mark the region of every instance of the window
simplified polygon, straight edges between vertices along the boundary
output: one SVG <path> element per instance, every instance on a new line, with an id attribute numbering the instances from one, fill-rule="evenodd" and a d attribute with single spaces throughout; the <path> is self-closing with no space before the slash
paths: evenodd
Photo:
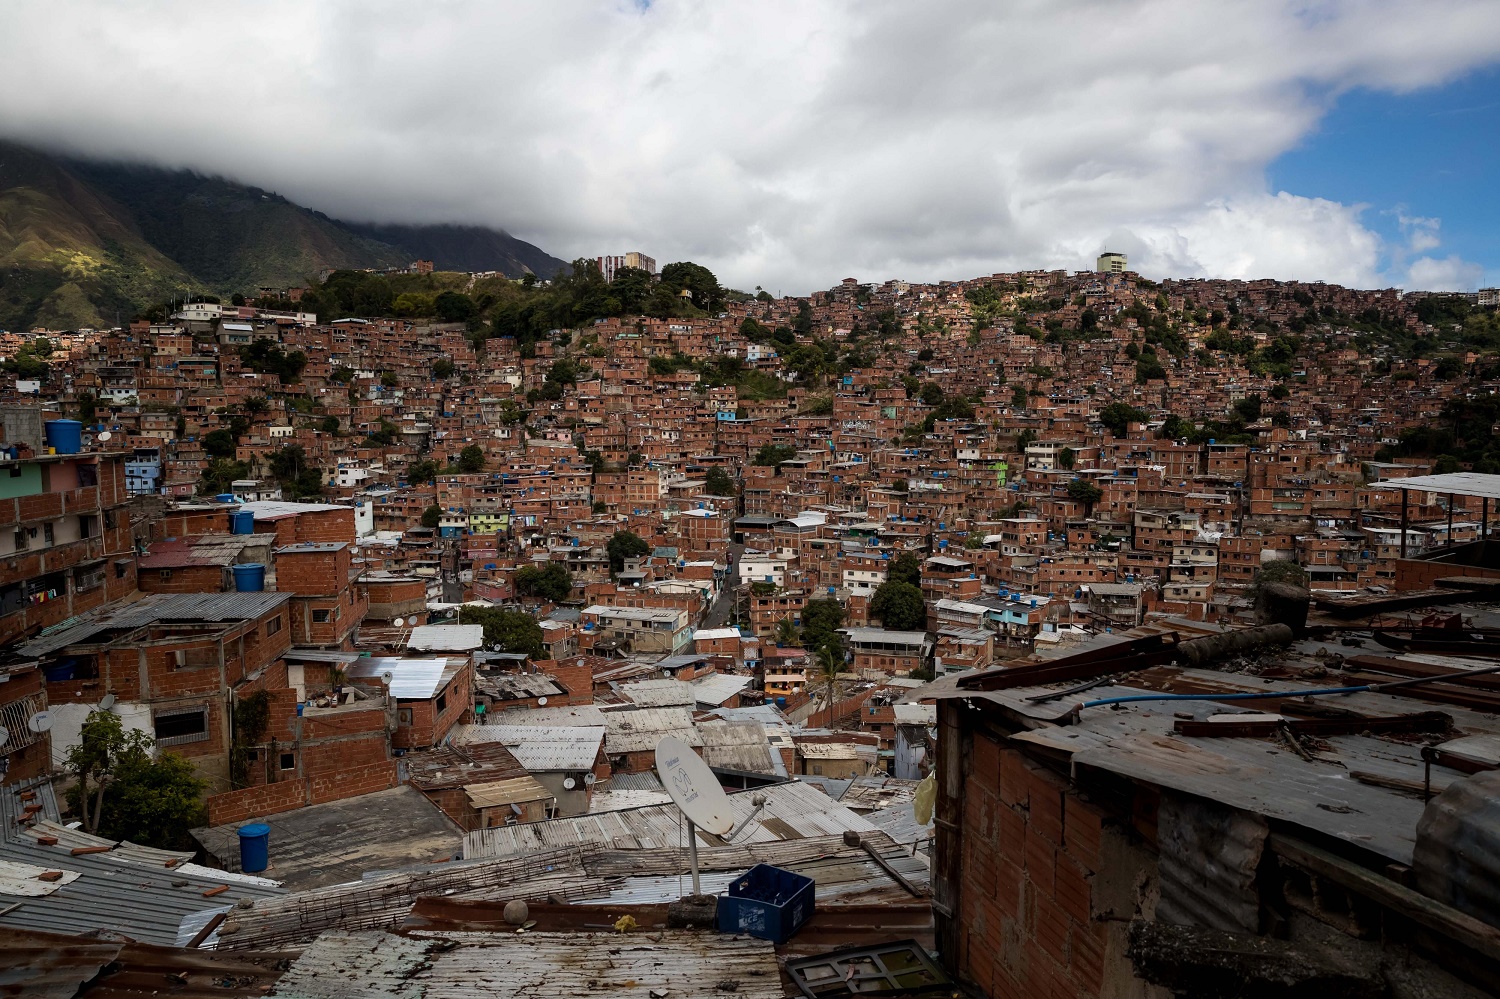
<path id="1" fill-rule="evenodd" d="M 188 709 L 176 709 L 158 712 L 154 719 L 154 733 L 158 746 L 177 745 L 205 741 L 209 738 L 207 725 L 208 719 L 208 709 L 205 705 Z"/>
<path id="2" fill-rule="evenodd" d="M 54 544 L 54 527 L 50 522 L 43 525 L 44 544 L 49 545 Z"/>
<path id="3" fill-rule="evenodd" d="M 172 570 L 168 569 L 161 569 L 158 574 L 161 581 L 168 581 L 172 579 Z"/>
<path id="4" fill-rule="evenodd" d="M 440 712 L 446 709 L 446 693 L 439 695 L 436 700 L 436 709 Z"/>
<path id="5" fill-rule="evenodd" d="M 401 726 L 410 726 L 413 722 L 413 714 L 411 708 L 398 708 L 398 724 Z"/>
<path id="6" fill-rule="evenodd" d="M 291 770 L 295 769 L 295 755 L 292 753 L 280 753 L 280 770 Z"/>
<path id="7" fill-rule="evenodd" d="M 118 560 L 114 563 L 115 573 L 115 578 L 120 579 L 125 578 L 131 564 L 130 560 Z"/>
<path id="8" fill-rule="evenodd" d="M 327 609 L 314 609 L 312 612 L 312 621 L 315 623 L 327 623 L 330 618 L 330 611 Z"/>
<path id="9" fill-rule="evenodd" d="M 279 615 L 267 622 L 265 629 L 265 633 L 267 637 L 277 634 L 282 628 L 282 620 Z"/>

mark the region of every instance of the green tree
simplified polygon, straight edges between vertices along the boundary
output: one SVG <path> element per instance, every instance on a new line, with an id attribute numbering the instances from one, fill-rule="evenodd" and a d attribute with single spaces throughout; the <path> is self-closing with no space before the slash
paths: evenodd
<path id="1" fill-rule="evenodd" d="M 399 386 L 399 378 L 395 372 L 391 371 L 383 371 L 380 376 L 380 383 L 383 387 L 392 388 Z"/>
<path id="2" fill-rule="evenodd" d="M 1458 458 L 1451 454 L 1443 454 L 1436 457 L 1433 467 L 1433 474 L 1449 474 L 1461 471 L 1462 467 Z"/>
<path id="3" fill-rule="evenodd" d="M 633 532 L 626 530 L 619 530 L 612 535 L 606 546 L 612 574 L 622 571 L 626 560 L 646 555 L 652 550 L 650 544 Z"/>
<path id="4" fill-rule="evenodd" d="M 844 620 L 844 610 L 837 600 L 832 598 L 821 598 L 807 601 L 802 612 L 802 626 L 801 639 L 804 647 L 811 649 L 828 647 L 840 641 L 837 630 Z"/>
<path id="5" fill-rule="evenodd" d="M 320 428 L 322 432 L 330 434 L 338 434 L 340 427 L 340 422 L 338 417 L 329 415 L 325 417 L 320 424 Z"/>
<path id="6" fill-rule="evenodd" d="M 471 444 L 466 446 L 460 451 L 456 465 L 459 471 L 465 473 L 476 473 L 482 471 L 485 466 L 485 455 L 483 449 L 478 444 Z"/>
<path id="7" fill-rule="evenodd" d="M 1256 585 L 1274 583 L 1286 583 L 1306 588 L 1309 580 L 1307 574 L 1296 561 L 1278 559 L 1263 562 L 1253 578 Z"/>
<path id="8" fill-rule="evenodd" d="M 605 514 L 608 510 L 608 504 L 601 500 L 597 500 L 592 503 L 592 512 L 595 514 Z"/>
<path id="9" fill-rule="evenodd" d="M 762 446 L 752 460 L 752 464 L 759 466 L 779 467 L 783 463 L 796 457 L 797 451 L 795 447 L 790 445 L 768 444 Z"/>
<path id="10" fill-rule="evenodd" d="M 869 609 L 870 615 L 881 620 L 886 629 L 906 631 L 925 629 L 926 609 L 922 591 L 916 586 L 906 582 L 889 579 L 874 592 Z"/>
<path id="11" fill-rule="evenodd" d="M 430 460 L 420 460 L 413 463 L 407 468 L 406 477 L 407 482 L 413 485 L 426 484 L 432 482 L 441 469 L 437 462 Z"/>
<path id="12" fill-rule="evenodd" d="M 1234 404 L 1234 411 L 1247 423 L 1252 423 L 1261 418 L 1262 400 L 1260 394 L 1249 394 Z"/>
<path id="13" fill-rule="evenodd" d="M 839 674 L 844 671 L 844 657 L 840 646 L 835 644 L 828 644 L 817 647 L 814 654 L 815 677 L 822 683 L 825 692 L 826 716 L 825 724 L 831 727 L 833 720 L 833 710 Z"/>
<path id="14" fill-rule="evenodd" d="M 1076 452 L 1070 447 L 1064 447 L 1058 452 L 1057 459 L 1057 464 L 1059 468 L 1066 470 L 1071 470 L 1074 466 L 1076 462 Z"/>
<path id="15" fill-rule="evenodd" d="M 433 313 L 442 321 L 448 323 L 466 322 L 479 317 L 479 310 L 475 302 L 467 295 L 449 290 L 441 292 L 433 299 Z"/>
<path id="16" fill-rule="evenodd" d="M 322 475 L 316 466 L 308 462 L 304 449 L 300 444 L 289 444 L 271 453 L 269 461 L 270 471 L 288 497 L 292 499 L 321 495 L 323 491 Z"/>
<path id="17" fill-rule="evenodd" d="M 628 267 L 616 269 L 613 279 L 610 283 L 610 290 L 618 301 L 621 314 L 628 315 L 638 314 L 642 312 L 651 296 L 653 281 L 652 275 L 643 269 Z"/>
<path id="18" fill-rule="evenodd" d="M 432 371 L 434 378 L 441 380 L 452 377 L 456 370 L 456 366 L 453 360 L 446 357 L 442 357 L 433 362 Z"/>
<path id="19" fill-rule="evenodd" d="M 705 492 L 709 495 L 725 497 L 732 497 L 736 495 L 736 486 L 734 480 L 722 466 L 714 465 L 709 468 L 705 480 Z"/>
<path id="20" fill-rule="evenodd" d="M 190 849 L 192 842 L 188 830 L 207 821 L 201 797 L 207 783 L 197 777 L 190 762 L 170 752 L 153 759 L 153 742 L 143 731 L 125 732 L 119 717 L 107 711 L 92 711 L 85 719 L 78 744 L 68 751 L 67 765 L 77 781 L 69 794 L 70 805 L 81 818 L 86 831 L 106 837 L 164 849 Z"/>
<path id="21" fill-rule="evenodd" d="M 795 645 L 798 639 L 797 629 L 791 617 L 783 617 L 776 626 L 776 640 L 778 645 L 785 647 Z"/>
<path id="22" fill-rule="evenodd" d="M 515 591 L 520 595 L 560 603 L 571 595 L 573 584 L 572 575 L 562 563 L 550 560 L 545 566 L 539 568 L 534 565 L 527 565 L 517 571 L 514 578 Z"/>
<path id="23" fill-rule="evenodd" d="M 545 654 L 544 634 L 540 626 L 531 614 L 494 607 L 465 607 L 460 610 L 459 622 L 465 624 L 479 624 L 483 626 L 484 645 L 487 650 L 494 651 L 525 654 L 533 659 L 541 659 Z"/>
<path id="24" fill-rule="evenodd" d="M 97 397 L 91 393 L 83 393 L 78 396 L 78 420 L 85 425 L 91 425 L 97 422 Z"/>
<path id="25" fill-rule="evenodd" d="M 1085 517 L 1090 514 L 1093 506 L 1102 496 L 1102 491 L 1093 483 L 1083 479 L 1074 479 L 1067 485 L 1067 495 L 1071 500 L 1085 504 Z"/>
<path id="26" fill-rule="evenodd" d="M 211 458 L 231 459 L 236 455 L 237 445 L 234 436 L 229 429 L 220 428 L 212 431 L 203 438 L 203 447 L 205 451 Z"/>
<path id="27" fill-rule="evenodd" d="M 1149 414 L 1141 410 L 1124 403 L 1116 402 L 1106 405 L 1099 414 L 1099 422 L 1110 431 L 1114 437 L 1124 437 L 1128 431 L 1128 423 L 1145 421 Z"/>
<path id="28" fill-rule="evenodd" d="M 442 514 L 442 509 L 438 504 L 434 503 L 426 508 L 421 517 L 420 523 L 423 528 L 435 529 L 439 526 Z"/>
<path id="29" fill-rule="evenodd" d="M 201 475 L 199 488 L 204 494 L 215 495 L 230 492 L 234 480 L 249 478 L 249 467 L 244 463 L 225 458 L 214 458 L 207 465 Z"/>
<path id="30" fill-rule="evenodd" d="M 724 302 L 723 291 L 714 274 L 707 268 L 691 262 L 675 262 L 663 267 L 658 287 L 673 296 L 684 290 L 690 291 L 692 303 L 695 307 L 706 312 L 717 312 L 722 310 Z"/>
<path id="31" fill-rule="evenodd" d="M 917 555 L 911 552 L 903 552 L 892 559 L 887 569 L 887 581 L 895 581 L 918 587 L 920 586 L 922 567 L 922 561 Z"/>

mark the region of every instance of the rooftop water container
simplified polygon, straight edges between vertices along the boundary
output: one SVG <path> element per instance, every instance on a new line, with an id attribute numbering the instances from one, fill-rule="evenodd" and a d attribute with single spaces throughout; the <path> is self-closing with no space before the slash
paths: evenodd
<path id="1" fill-rule="evenodd" d="M 265 564 L 260 563 L 247 563 L 232 566 L 232 570 L 237 592 L 260 592 L 264 590 L 266 570 Z"/>
<path id="2" fill-rule="evenodd" d="M 46 421 L 44 425 L 44 435 L 46 444 L 58 454 L 78 454 L 82 447 L 82 422 L 64 419 Z"/>

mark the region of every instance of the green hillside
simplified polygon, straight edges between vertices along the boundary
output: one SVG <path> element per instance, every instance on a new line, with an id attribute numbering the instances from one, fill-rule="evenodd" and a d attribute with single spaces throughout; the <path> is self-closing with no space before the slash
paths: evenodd
<path id="1" fill-rule="evenodd" d="M 462 226 L 361 226 L 344 223 L 260 189 L 221 178 L 148 166 L 62 158 L 0 141 L 0 329 L 113 325 L 156 303 L 194 293 L 256 295 L 261 288 L 284 288 L 317 281 L 322 271 L 400 266 L 418 258 L 435 260 L 439 269 L 493 271 L 518 278 L 529 271 L 550 278 L 567 264 L 502 231 Z"/>
<path id="2" fill-rule="evenodd" d="M 117 318 L 126 319 L 143 303 L 164 299 L 202 287 L 183 268 L 151 245 L 134 223 L 131 213 L 82 182 L 49 157 L 17 146 L 0 143 L 0 328 L 12 329 L 38 325 L 61 329 L 115 323 Z"/>
<path id="3" fill-rule="evenodd" d="M 260 287 L 284 287 L 302 284 L 324 270 L 393 266 L 409 263 L 409 258 L 396 248 L 358 235 L 327 218 L 272 193 L 219 178 L 143 166 L 73 161 L 68 164 L 70 171 L 130 210 L 147 241 L 219 292 L 252 294 Z"/>

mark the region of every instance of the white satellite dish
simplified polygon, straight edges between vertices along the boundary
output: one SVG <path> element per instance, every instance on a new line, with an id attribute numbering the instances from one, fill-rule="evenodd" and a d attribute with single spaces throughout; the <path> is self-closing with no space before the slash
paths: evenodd
<path id="1" fill-rule="evenodd" d="M 585 785 L 592 786 L 596 783 L 597 777 L 591 772 L 585 775 L 584 779 Z"/>
<path id="2" fill-rule="evenodd" d="M 714 773 L 698 754 L 683 741 L 674 737 L 665 737 L 657 744 L 655 755 L 657 773 L 666 791 L 688 820 L 698 827 L 717 836 L 726 836 L 734 826 L 734 815 L 728 798 Z"/>
<path id="3" fill-rule="evenodd" d="M 566 777 L 563 782 L 563 787 L 568 790 L 572 790 L 577 786 L 574 777 Z"/>
<path id="4" fill-rule="evenodd" d="M 50 712 L 45 709 L 34 714 L 29 718 L 27 723 L 28 727 L 32 732 L 40 734 L 49 731 L 53 724 L 53 720 Z"/>
<path id="5" fill-rule="evenodd" d="M 396 627 L 400 628 L 404 626 L 405 622 L 403 618 L 398 617 L 393 620 L 392 624 Z"/>
<path id="6" fill-rule="evenodd" d="M 0 746 L 4 746 L 9 740 L 9 731 L 4 727 L 0 725 Z"/>
<path id="7" fill-rule="evenodd" d="M 97 439 L 100 442 L 106 442 L 110 440 L 112 436 L 111 432 L 107 431 L 103 431 L 98 434 Z"/>
<path id="8" fill-rule="evenodd" d="M 549 699 L 545 696 L 540 696 L 537 700 L 538 706 L 545 706 Z"/>
<path id="9" fill-rule="evenodd" d="M 394 681 L 394 673 L 387 671 L 382 674 L 382 679 L 387 686 Z"/>
<path id="10" fill-rule="evenodd" d="M 115 705 L 117 698 L 113 693 L 107 693 L 101 700 L 98 706 L 99 710 L 108 711 Z"/>

